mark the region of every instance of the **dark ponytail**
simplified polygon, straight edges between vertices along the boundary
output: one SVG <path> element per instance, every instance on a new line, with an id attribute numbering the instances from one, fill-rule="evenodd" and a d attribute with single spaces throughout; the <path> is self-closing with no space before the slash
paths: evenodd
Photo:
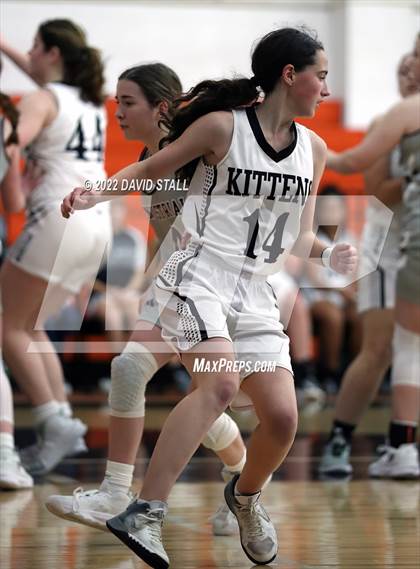
<path id="1" fill-rule="evenodd" d="M 176 111 L 172 119 L 164 115 L 162 125 L 168 129 L 168 135 L 161 140 L 160 147 L 166 145 L 180 137 L 187 128 L 200 117 L 215 111 L 226 111 L 250 105 L 258 100 L 259 92 L 254 79 L 239 78 L 231 80 L 226 79 L 217 81 L 207 80 L 199 83 L 187 93 L 176 100 L 174 104 Z M 183 167 L 176 173 L 179 178 L 190 181 L 193 175 L 199 159 L 195 159 Z"/>
<path id="2" fill-rule="evenodd" d="M 305 29 L 283 28 L 269 33 L 259 40 L 252 53 L 252 70 L 254 74 L 250 79 L 242 78 L 230 80 L 208 81 L 202 81 L 176 102 L 177 110 L 172 120 L 168 119 L 164 123 L 168 130 L 168 134 L 161 142 L 161 146 L 169 143 L 178 138 L 192 123 L 205 114 L 216 111 L 228 111 L 242 107 L 251 105 L 257 101 L 260 92 L 259 87 L 267 97 L 276 86 L 286 65 L 292 64 L 297 72 L 314 63 L 318 51 L 323 49 L 323 45 L 316 38 L 314 33 Z M 190 182 L 199 158 L 180 168 L 176 175 Z"/>
<path id="3" fill-rule="evenodd" d="M 317 52 L 324 49 L 322 43 L 318 40 L 314 31 L 301 27 L 303 28 L 285 28 L 273 31 L 265 35 L 256 45 L 253 51 L 251 67 L 257 82 L 267 96 L 273 91 L 282 74 L 284 67 L 289 64 L 293 65 L 296 72 L 301 71 L 310 65 L 314 65 Z"/>
<path id="4" fill-rule="evenodd" d="M 7 119 L 10 123 L 12 130 L 10 134 L 5 142 L 5 146 L 12 144 L 18 144 L 17 123 L 18 125 L 19 112 L 13 103 L 10 97 L 0 92 L 0 108 Z"/>
<path id="5" fill-rule="evenodd" d="M 40 25 L 38 32 L 47 50 L 55 46 L 59 49 L 64 65 L 64 72 L 63 83 L 80 88 L 80 96 L 82 100 L 90 102 L 98 106 L 103 103 L 105 96 L 103 91 L 104 87 L 104 73 L 103 64 L 98 50 L 87 45 L 85 33 L 81 28 L 70 20 L 62 19 L 48 20 Z"/>

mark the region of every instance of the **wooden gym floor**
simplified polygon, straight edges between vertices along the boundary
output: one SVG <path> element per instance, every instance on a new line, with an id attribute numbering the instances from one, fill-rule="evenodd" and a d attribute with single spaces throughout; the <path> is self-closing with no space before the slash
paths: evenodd
<path id="1" fill-rule="evenodd" d="M 353 453 L 354 476 L 352 480 L 321 481 L 316 479 L 316 469 L 331 419 L 331 408 L 309 416 L 301 415 L 299 433 L 290 455 L 264 494 L 263 502 L 276 526 L 279 538 L 279 556 L 269 567 L 287 569 L 418 569 L 420 560 L 419 482 L 368 480 L 367 467 L 386 429 L 389 411 L 378 406 L 368 412 L 355 438 Z M 142 569 L 148 567 L 140 561 L 112 535 L 56 518 L 45 509 L 43 502 L 52 493 L 70 494 L 77 486 L 94 487 L 101 481 L 105 465 L 107 415 L 104 408 L 76 407 L 76 415 L 89 424 L 88 443 L 91 449 L 86 457 L 65 460 L 56 471 L 37 484 L 33 491 L 0 492 L 0 569 Z M 170 499 L 170 512 L 164 528 L 165 546 L 171 560 L 171 569 L 246 569 L 252 566 L 242 551 L 238 537 L 212 537 L 209 518 L 222 502 L 223 484 L 220 479 L 218 462 L 206 451 L 199 451 L 175 487 Z M 148 410 L 146 432 L 136 468 L 136 487 L 140 486 L 143 472 L 161 424 L 168 411 L 167 407 L 155 406 Z M 17 411 L 17 440 L 21 445 L 30 443 L 30 416 L 26 407 Z M 249 419 L 241 418 L 241 426 L 246 433 L 250 427 Z"/>

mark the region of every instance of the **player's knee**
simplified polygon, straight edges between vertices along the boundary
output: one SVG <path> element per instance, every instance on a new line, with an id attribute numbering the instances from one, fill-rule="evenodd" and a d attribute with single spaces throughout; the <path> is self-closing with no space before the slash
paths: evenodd
<path id="1" fill-rule="evenodd" d="M 420 350 L 420 335 L 410 331 L 396 324 L 395 329 L 393 343 L 393 364 L 391 378 L 392 387 L 403 385 L 420 388 L 420 375 L 418 372 L 418 361 Z"/>
<path id="2" fill-rule="evenodd" d="M 219 377 L 217 382 L 215 384 L 213 391 L 214 398 L 214 402 L 217 408 L 224 410 L 231 403 L 237 392 L 238 388 L 238 384 L 236 380 L 232 377 L 227 376 L 225 377 Z"/>
<path id="3" fill-rule="evenodd" d="M 238 427 L 231 417 L 225 413 L 222 413 L 210 428 L 202 442 L 205 447 L 217 452 L 227 448 L 232 444 L 239 434 L 239 431 Z"/>
<path id="4" fill-rule="evenodd" d="M 320 316 L 321 321 L 326 324 L 333 326 L 338 327 L 342 324 L 343 320 L 343 316 L 341 308 L 332 303 L 324 303 Z"/>
<path id="5" fill-rule="evenodd" d="M 334 307 L 330 312 L 328 317 L 328 321 L 329 325 L 334 327 L 334 329 L 341 329 L 343 325 L 344 321 L 344 316 L 342 312 L 338 308 Z"/>
<path id="6" fill-rule="evenodd" d="M 274 408 L 267 411 L 261 419 L 261 424 L 264 424 L 265 429 L 271 437 L 283 443 L 293 440 L 297 430 L 298 420 L 298 414 L 296 406 L 289 406 L 291 407 Z"/>
<path id="7" fill-rule="evenodd" d="M 111 366 L 111 387 L 109 398 L 110 412 L 112 416 L 127 418 L 143 417 L 145 413 L 145 392 L 146 386 L 158 369 L 157 363 L 153 355 L 149 350 L 140 344 L 129 342 L 126 348 L 122 354 L 113 359 Z"/>
<path id="8" fill-rule="evenodd" d="M 373 364 L 376 367 L 388 366 L 391 364 L 392 356 L 392 338 L 389 338 L 380 336 L 375 338 L 370 338 L 368 349 L 369 354 L 371 359 L 374 360 Z"/>

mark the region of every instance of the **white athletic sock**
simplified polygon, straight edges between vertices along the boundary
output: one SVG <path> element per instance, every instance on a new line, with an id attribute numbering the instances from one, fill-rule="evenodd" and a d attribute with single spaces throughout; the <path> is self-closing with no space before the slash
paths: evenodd
<path id="1" fill-rule="evenodd" d="M 0 432 L 0 447 L 4 447 L 12 449 L 16 448 L 15 447 L 13 434 L 4 432 Z"/>
<path id="2" fill-rule="evenodd" d="M 33 408 L 33 411 L 35 423 L 36 426 L 39 426 L 51 416 L 56 414 L 60 412 L 60 403 L 55 400 L 51 400 L 51 401 Z"/>
<path id="3" fill-rule="evenodd" d="M 106 464 L 106 470 L 104 479 L 111 488 L 115 487 L 116 490 L 128 492 L 131 486 L 133 477 L 134 469 L 134 465 L 116 462 L 108 460 Z"/>
<path id="4" fill-rule="evenodd" d="M 63 415 L 68 418 L 74 417 L 73 416 L 73 412 L 70 403 L 67 401 L 63 401 L 65 402 L 59 402 L 60 410 Z"/>
<path id="5" fill-rule="evenodd" d="M 239 492 L 239 491 L 235 489 L 234 494 L 235 498 L 240 504 L 245 505 L 249 504 L 251 500 L 251 502 L 256 500 L 261 493 L 259 490 L 258 492 L 251 494 L 243 494 Z"/>
<path id="6" fill-rule="evenodd" d="M 244 494 L 238 491 L 236 487 L 237 481 L 235 484 L 234 492 L 234 496 L 235 498 L 240 504 L 245 505 L 249 504 L 250 502 L 254 502 L 260 496 L 261 492 L 262 491 L 259 491 L 255 493 L 249 494 Z"/>

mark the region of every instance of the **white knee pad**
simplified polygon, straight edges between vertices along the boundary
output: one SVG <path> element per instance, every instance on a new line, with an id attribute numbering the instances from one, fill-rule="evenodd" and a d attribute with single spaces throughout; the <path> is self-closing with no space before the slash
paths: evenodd
<path id="1" fill-rule="evenodd" d="M 393 361 L 391 377 L 391 383 L 392 387 L 400 385 L 406 385 L 420 388 L 420 335 L 410 331 L 397 324 L 395 326 L 393 341 Z"/>
<path id="2" fill-rule="evenodd" d="M 129 418 L 144 417 L 145 413 L 145 392 L 146 386 L 158 369 L 157 363 L 151 352 L 141 344 L 134 342 L 129 342 L 121 355 L 114 358 L 111 365 L 111 387 L 109 396 L 110 414 L 117 417 Z"/>
<path id="3" fill-rule="evenodd" d="M 202 442 L 205 447 L 217 452 L 227 448 L 235 439 L 239 434 L 239 428 L 231 417 L 224 412 L 212 425 Z"/>

